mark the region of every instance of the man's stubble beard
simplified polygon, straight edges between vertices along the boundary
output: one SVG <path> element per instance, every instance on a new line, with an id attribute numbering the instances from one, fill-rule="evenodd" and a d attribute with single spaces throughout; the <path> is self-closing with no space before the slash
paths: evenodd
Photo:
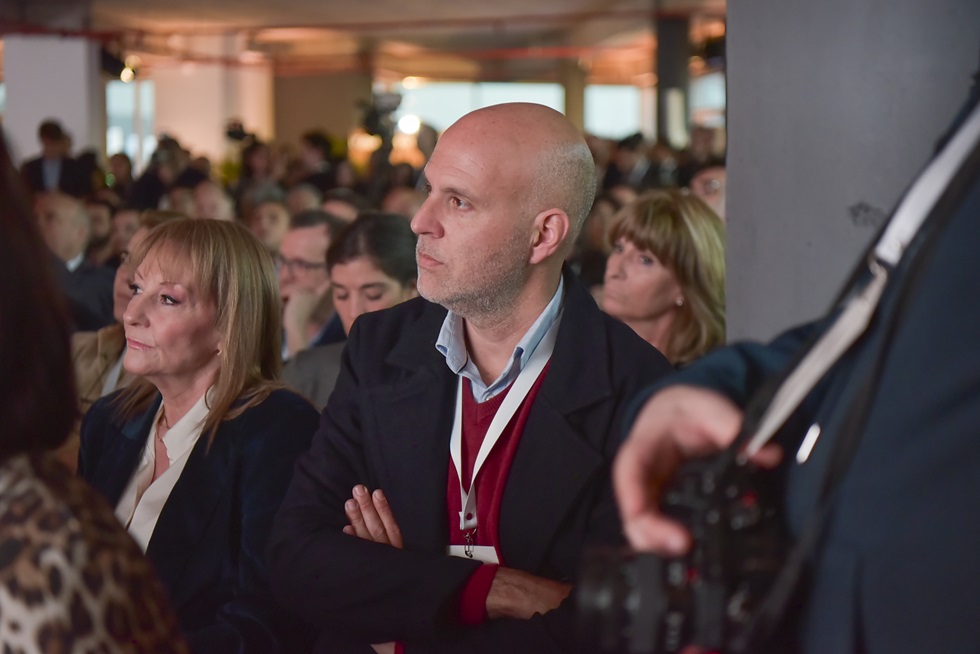
<path id="1" fill-rule="evenodd" d="M 468 269 L 468 279 L 460 280 L 457 271 L 450 271 L 451 278 L 437 288 L 430 288 L 423 282 L 424 270 L 419 271 L 418 291 L 421 296 L 448 309 L 468 320 L 477 323 L 496 323 L 505 318 L 514 308 L 526 282 L 529 250 L 527 236 L 514 233 L 503 247 L 483 262 L 481 270 Z M 417 247 L 417 254 L 424 254 L 425 250 L 420 241 Z"/>

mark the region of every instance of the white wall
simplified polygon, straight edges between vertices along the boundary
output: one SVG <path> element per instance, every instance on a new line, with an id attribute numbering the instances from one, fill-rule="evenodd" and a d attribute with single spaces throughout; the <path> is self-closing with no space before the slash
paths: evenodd
<path id="1" fill-rule="evenodd" d="M 9 35 L 4 38 L 4 79 L 6 90 L 6 104 L 4 116 L 4 127 L 12 145 L 16 164 L 36 154 L 41 150 L 36 134 L 39 124 L 47 118 L 57 119 L 72 137 L 75 152 L 87 148 L 103 149 L 105 137 L 105 86 L 100 74 L 99 44 L 79 38 L 64 38 L 56 36 L 35 36 Z"/>
<path id="2" fill-rule="evenodd" d="M 728 314 L 729 338 L 767 338 L 784 328 L 823 313 L 860 254 L 916 172 L 925 164 L 937 139 L 966 98 L 971 76 L 980 64 L 980 2 L 973 0 L 786 0 L 739 0 L 728 3 Z"/>
<path id="3" fill-rule="evenodd" d="M 193 153 L 207 155 L 215 164 L 229 154 L 229 143 L 224 133 L 229 119 L 241 119 L 246 131 L 254 132 L 265 138 L 271 138 L 273 130 L 273 76 L 270 66 L 242 66 L 234 63 L 243 46 L 240 38 L 233 36 L 192 38 L 188 46 L 193 52 L 221 58 L 229 62 L 190 62 L 154 69 L 151 74 L 155 87 L 155 130 L 157 134 L 166 133 L 176 138 Z"/>

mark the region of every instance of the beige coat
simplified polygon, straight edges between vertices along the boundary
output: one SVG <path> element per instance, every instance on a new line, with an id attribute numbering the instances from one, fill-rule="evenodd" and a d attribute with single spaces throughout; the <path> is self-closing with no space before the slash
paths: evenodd
<path id="1" fill-rule="evenodd" d="M 110 371 L 122 353 L 125 343 L 124 327 L 117 323 L 105 327 L 97 331 L 77 332 L 72 336 L 72 351 L 79 405 L 79 418 L 68 439 L 57 452 L 57 457 L 73 471 L 76 469 L 79 444 L 80 422 L 91 406 L 101 395 L 103 387 Z M 121 388 L 128 384 L 133 376 L 122 368 L 116 388 Z"/>

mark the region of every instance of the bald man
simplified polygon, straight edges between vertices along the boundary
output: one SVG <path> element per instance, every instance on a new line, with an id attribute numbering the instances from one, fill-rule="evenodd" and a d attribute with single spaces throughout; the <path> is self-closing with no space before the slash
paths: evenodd
<path id="1" fill-rule="evenodd" d="M 351 332 L 340 375 L 310 452 L 300 460 L 272 536 L 270 577 L 280 601 L 323 629 L 316 652 L 570 652 L 582 649 L 575 636 L 571 591 L 586 543 L 620 544 L 621 530 L 609 481 L 610 464 L 618 445 L 625 405 L 636 389 L 671 370 L 665 358 L 622 325 L 601 313 L 584 287 L 562 266 L 592 203 L 596 185 L 594 164 L 582 136 L 561 114 L 538 104 L 505 104 L 470 113 L 444 132 L 426 168 L 428 198 L 411 221 L 418 235 L 418 299 L 358 319 Z"/>
<path id="2" fill-rule="evenodd" d="M 69 303 L 74 322 L 74 328 L 79 331 L 96 330 L 114 322 L 112 289 L 114 276 L 113 270 L 84 261 L 85 251 L 91 236 L 90 218 L 83 203 L 77 199 L 61 193 L 51 193 L 39 196 L 36 205 L 37 220 L 43 237 L 52 255 L 51 262 L 55 269 L 61 286 Z"/>

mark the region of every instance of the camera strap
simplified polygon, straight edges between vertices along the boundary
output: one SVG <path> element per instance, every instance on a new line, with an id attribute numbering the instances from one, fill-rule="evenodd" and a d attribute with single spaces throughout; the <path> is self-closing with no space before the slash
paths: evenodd
<path id="1" fill-rule="evenodd" d="M 904 251 L 908 259 L 908 268 L 894 308 L 881 338 L 873 342 L 872 364 L 861 383 L 842 422 L 822 480 L 818 499 L 783 567 L 758 611 L 746 627 L 732 642 L 732 653 L 748 652 L 762 644 L 770 637 L 783 617 L 797 590 L 808 560 L 815 549 L 834 505 L 840 484 L 858 448 L 884 366 L 887 352 L 907 310 L 910 298 L 914 296 L 939 234 L 953 214 L 956 206 L 980 174 L 980 106 L 975 99 L 972 113 L 940 154 L 918 179 L 906 196 L 906 200 L 916 194 L 917 189 L 924 184 L 933 186 L 934 200 L 929 204 L 927 214 L 918 218 L 915 231 L 909 231 L 905 225 L 895 229 L 890 222 L 875 249 L 876 254 L 882 245 L 889 247 L 888 239 L 898 234 L 896 241 L 907 238 L 896 252 L 900 257 Z M 802 394 L 784 418 L 783 422 L 822 377 L 822 372 Z M 943 177 L 937 176 L 935 165 L 945 164 Z M 818 348 L 822 339 L 803 358 L 803 364 Z M 867 322 L 852 339 L 852 344 L 866 330 Z M 823 364 L 824 373 L 835 363 L 837 359 Z M 900 220 L 904 201 L 892 220 Z M 774 403 L 782 390 L 778 387 L 773 398 Z M 951 147 L 956 156 L 948 159 Z M 842 355 L 848 348 L 844 347 L 837 356 Z M 787 383 L 793 376 L 795 370 L 786 379 Z M 919 229 L 924 223 L 929 229 Z"/>
<path id="2" fill-rule="evenodd" d="M 895 267 L 927 218 L 931 216 L 980 140 L 980 107 L 975 107 L 965 124 L 926 168 L 903 198 L 867 259 L 870 279 L 859 291 L 851 295 L 838 317 L 783 380 L 768 404 L 746 447 L 747 455 L 754 454 L 773 437 L 803 400 L 838 360 L 865 332 L 874 314 L 890 273 Z"/>

